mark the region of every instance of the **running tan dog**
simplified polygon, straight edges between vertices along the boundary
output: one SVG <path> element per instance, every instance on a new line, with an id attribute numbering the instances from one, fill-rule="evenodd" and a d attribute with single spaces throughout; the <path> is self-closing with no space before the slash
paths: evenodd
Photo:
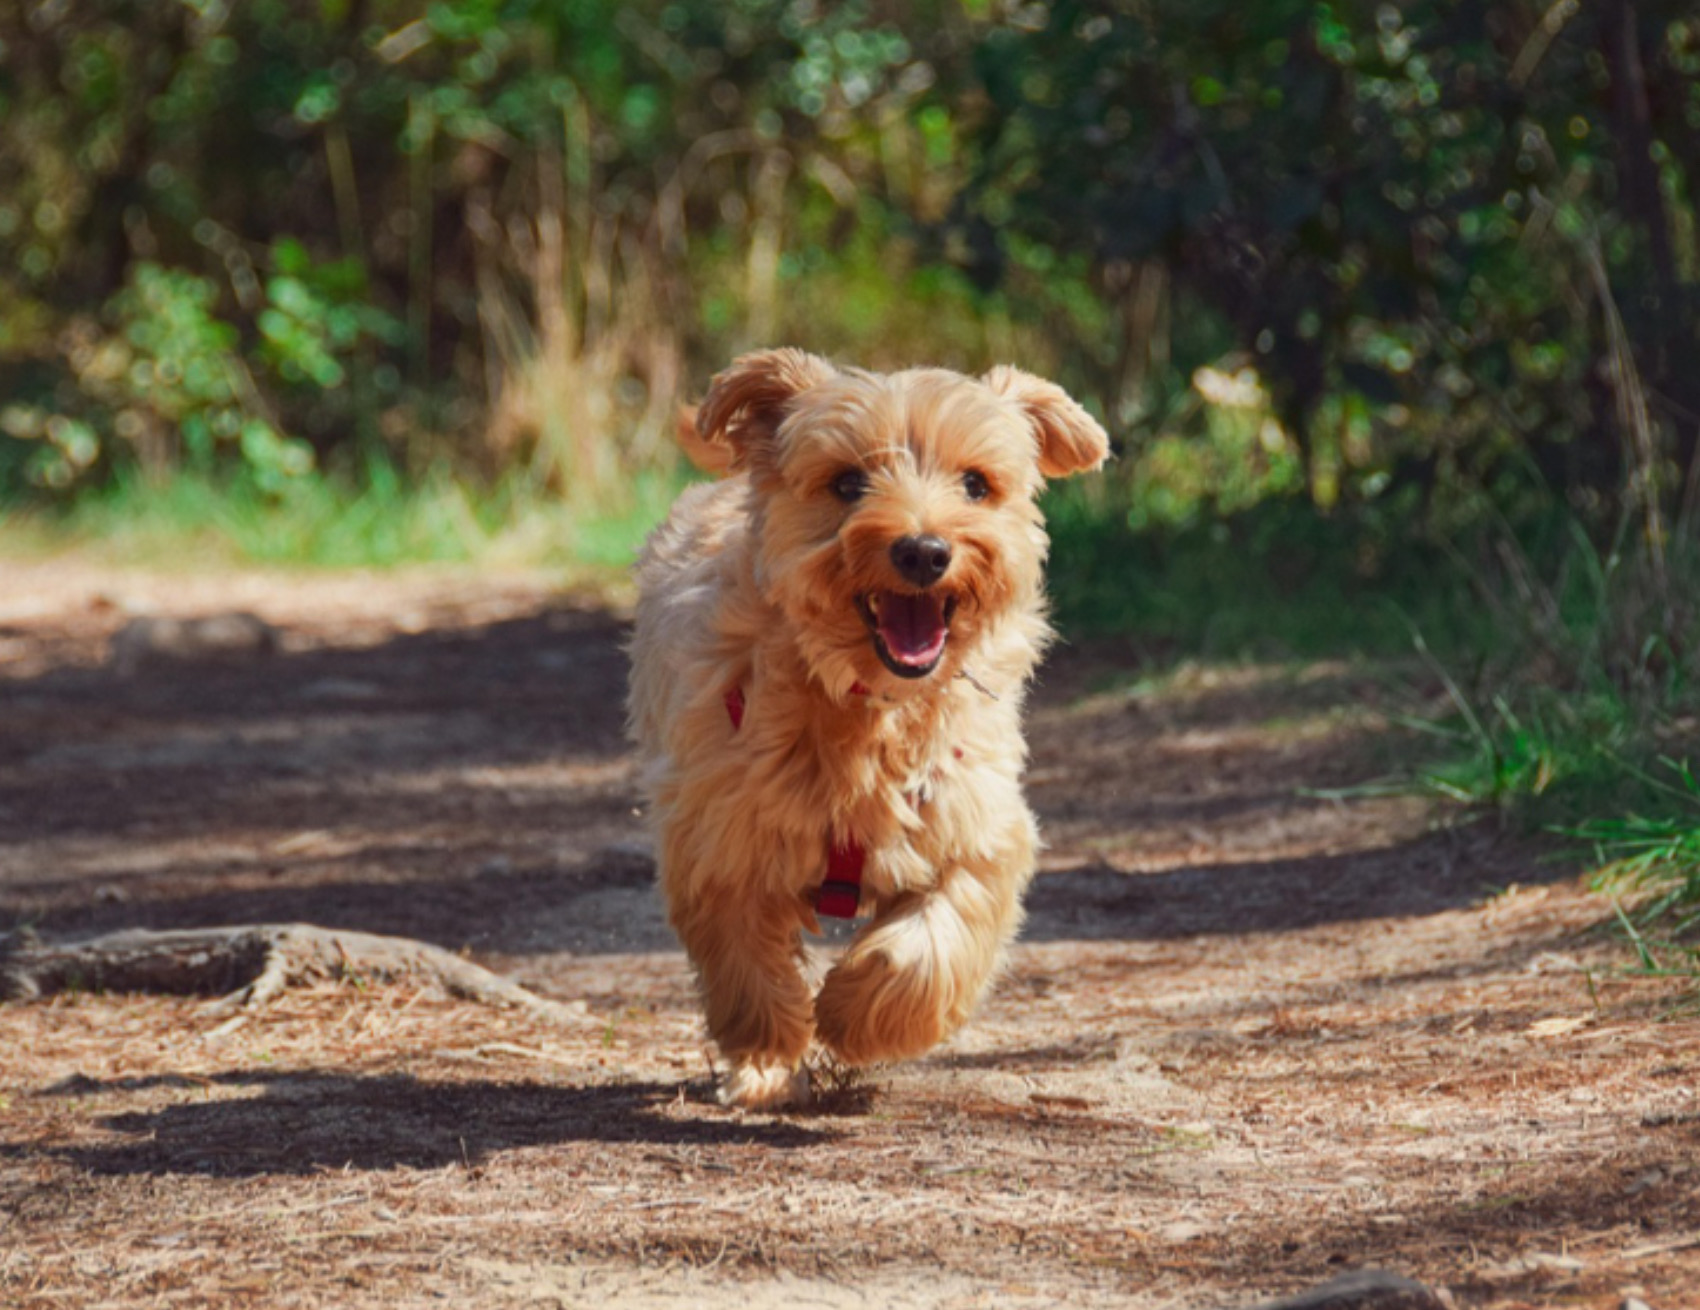
<path id="1" fill-rule="evenodd" d="M 659 839 L 660 878 L 670 920 L 697 969 L 710 1033 L 730 1062 L 721 1099 L 751 1109 L 805 1102 L 811 1040 L 850 1066 L 918 1055 L 959 1027 L 983 993 L 1019 923 L 1038 838 L 1019 785 L 1026 754 L 1020 723 L 1025 684 L 1049 640 L 1041 573 L 1048 543 L 1035 499 L 1043 479 L 1097 467 L 1108 453 L 1104 430 L 1057 386 L 1007 366 L 976 379 L 932 368 L 874 375 L 787 348 L 742 357 L 715 379 L 695 418 L 710 463 L 720 454 L 733 476 L 684 493 L 641 557 L 630 710 Z M 819 932 L 817 913 L 870 916 L 815 994 L 805 973 L 802 931 Z"/>

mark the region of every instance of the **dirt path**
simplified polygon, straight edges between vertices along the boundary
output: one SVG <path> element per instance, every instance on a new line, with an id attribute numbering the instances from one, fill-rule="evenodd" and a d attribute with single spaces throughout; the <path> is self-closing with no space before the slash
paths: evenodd
<path id="1" fill-rule="evenodd" d="M 622 620 L 524 577 L 159 578 L 67 565 L 0 563 L 0 932 L 27 923 L 43 933 L 292 920 L 414 936 L 468 953 L 583 1011 L 565 1024 L 355 981 L 296 993 L 235 1022 L 195 999 L 82 995 L 0 1007 L 0 1306 L 1242 1306 L 1372 1265 L 1448 1288 L 1459 1305 L 1614 1307 L 1636 1294 L 1657 1310 L 1700 1306 L 1700 1020 L 1671 1016 L 1673 984 L 1623 975 L 1618 950 L 1585 930 L 1605 907 L 1489 823 L 1461 827 L 1407 799 L 1307 799 L 1385 770 L 1387 684 L 1355 669 L 1189 671 L 1145 685 L 1128 649 L 1065 650 L 1050 665 L 1033 717 L 1032 791 L 1051 845 L 1012 970 L 975 1024 L 928 1060 L 884 1072 L 807 1116 L 742 1116 L 716 1108 L 686 969 L 653 902 L 621 726 Z M 193 615 L 245 609 L 278 625 L 282 650 L 227 662 L 143 662 L 126 676 L 106 664 L 109 640 L 135 612 Z"/>

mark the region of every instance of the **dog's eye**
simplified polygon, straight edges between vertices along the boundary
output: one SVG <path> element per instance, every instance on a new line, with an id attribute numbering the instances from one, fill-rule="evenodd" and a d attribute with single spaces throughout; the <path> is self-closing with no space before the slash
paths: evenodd
<path id="1" fill-rule="evenodd" d="M 985 499 L 990 495 L 991 487 L 985 475 L 976 470 L 970 470 L 963 475 L 962 482 L 964 493 L 970 501 L 980 501 Z"/>
<path id="2" fill-rule="evenodd" d="M 868 476 L 860 470 L 850 469 L 839 473 L 829 484 L 829 488 L 834 496 L 845 503 L 850 503 L 860 499 L 868 488 Z"/>

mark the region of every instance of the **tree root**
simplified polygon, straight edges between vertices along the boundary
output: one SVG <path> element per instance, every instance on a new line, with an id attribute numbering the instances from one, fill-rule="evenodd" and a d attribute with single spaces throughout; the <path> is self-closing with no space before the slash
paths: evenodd
<path id="1" fill-rule="evenodd" d="M 224 1008 L 261 1008 L 292 985 L 345 978 L 377 982 L 410 980 L 426 982 L 455 997 L 497 1006 L 515 1006 L 550 1019 L 584 1019 L 582 1008 L 551 1001 L 439 947 L 413 939 L 329 929 L 298 923 L 164 931 L 132 929 L 80 941 L 46 944 L 25 933 L 0 936 L 0 1001 L 45 997 L 69 990 L 216 995 Z"/>

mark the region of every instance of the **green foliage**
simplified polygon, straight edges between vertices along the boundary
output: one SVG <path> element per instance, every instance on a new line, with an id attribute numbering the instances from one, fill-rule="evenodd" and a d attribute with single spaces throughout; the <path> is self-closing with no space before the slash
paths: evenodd
<path id="1" fill-rule="evenodd" d="M 1462 601 L 1482 614 L 1483 632 L 1466 646 L 1473 663 L 1468 680 L 1454 673 L 1460 651 L 1428 657 L 1457 717 L 1456 742 L 1467 748 L 1455 763 L 1433 775 L 1437 788 L 1463 799 L 1500 802 L 1552 798 L 1537 809 L 1547 817 L 1562 813 L 1566 797 L 1605 805 L 1632 800 L 1644 781 L 1646 760 L 1692 725 L 1700 700 L 1700 551 L 1692 546 L 1656 557 L 1640 549 L 1603 555 L 1574 523 L 1524 547 L 1503 536 L 1491 538 L 1467 572 Z"/>
<path id="2" fill-rule="evenodd" d="M 259 356 L 284 384 L 328 391 L 341 387 L 348 379 L 347 361 L 366 345 L 398 346 L 404 338 L 401 322 L 365 300 L 368 289 L 363 265 L 347 258 L 315 265 L 307 249 L 294 238 L 278 241 L 272 251 L 273 276 L 265 283 L 265 306 L 255 318 L 261 341 Z M 394 368 L 382 371 L 376 381 L 384 390 L 393 391 L 400 379 Z"/>
<path id="3" fill-rule="evenodd" d="M 1233 375 L 1203 367 L 1194 374 L 1193 384 L 1165 418 L 1161 433 L 1137 450 L 1123 485 L 1129 526 L 1136 530 L 1157 526 L 1181 526 L 1240 513 L 1272 498 L 1284 498 L 1304 493 L 1306 473 L 1299 452 L 1270 411 L 1267 397 L 1250 368 Z"/>
<path id="4" fill-rule="evenodd" d="M 1541 686 L 1519 689 L 1520 709 L 1505 691 L 1493 693 L 1485 705 L 1476 706 L 1443 669 L 1438 670 L 1456 719 L 1422 726 L 1445 743 L 1446 758 L 1421 772 L 1422 786 L 1446 798 L 1464 803 L 1509 806 L 1539 802 L 1543 815 L 1610 802 L 1621 789 L 1624 767 L 1619 751 L 1633 750 L 1637 739 L 1635 720 L 1621 699 L 1605 691 L 1578 697 L 1559 695 Z"/>
<path id="5" fill-rule="evenodd" d="M 1160 649 L 1222 659 L 1404 654 L 1415 622 L 1446 652 L 1465 650 L 1490 638 L 1485 614 L 1462 592 L 1463 578 L 1445 550 L 1408 538 L 1406 520 L 1386 506 L 1355 507 L 1323 518 L 1302 497 L 1274 497 L 1232 515 L 1193 513 L 1169 522 L 1152 521 L 1138 506 L 1131 510 L 1113 487 L 1062 484 L 1051 491 L 1045 502 L 1053 544 L 1050 586 L 1059 623 L 1068 633 L 1136 632 Z"/>
<path id="6" fill-rule="evenodd" d="M 274 491 L 312 471 L 315 457 L 307 444 L 281 435 L 271 421 L 239 349 L 240 332 L 215 315 L 216 290 L 206 278 L 144 262 L 131 268 L 132 280 L 109 301 L 99 319 L 83 319 L 67 330 L 63 357 L 76 386 L 54 406 L 13 404 L 0 411 L 0 427 L 13 439 L 34 446 L 23 466 L 25 478 L 36 486 L 63 491 L 110 462 L 115 443 L 126 443 L 144 466 L 159 474 L 182 459 L 191 467 L 207 470 L 227 450 L 257 486 Z"/>
<path id="7" fill-rule="evenodd" d="M 1516 4 L 1278 2 L 1267 4 L 1052 5 L 1038 24 L 1026 10 L 986 29 L 963 85 L 988 102 L 972 136 L 980 162 L 963 198 L 961 228 L 978 277 L 1003 278 L 1017 242 L 1090 254 L 1107 291 L 1160 275 L 1168 316 L 1128 314 L 1092 346 L 1105 411 L 1136 428 L 1162 416 L 1127 367 L 1155 339 L 1184 374 L 1234 351 L 1262 375 L 1321 504 L 1412 484 L 1441 517 L 1480 515 L 1479 499 L 1532 459 L 1584 515 L 1615 501 L 1628 471 L 1672 497 L 1697 448 L 1687 414 L 1700 412 L 1700 376 L 1685 365 L 1700 338 L 1693 200 L 1700 161 L 1700 17 L 1678 1 L 1556 9 Z M 1633 427 L 1648 404 L 1653 448 L 1632 449 Z"/>
<path id="8" fill-rule="evenodd" d="M 1449 532 L 1546 513 L 1545 498 L 1519 499 L 1530 465 L 1598 538 L 1628 513 L 1657 537 L 1696 452 L 1700 283 L 1694 204 L 1700 121 L 1700 18 L 1678 0 L 1552 10 L 1515 0 L 1473 6 L 1280 0 L 1267 4 L 821 6 L 816 0 L 386 0 L 376 5 L 138 5 L 132 0 L 69 0 L 0 15 L 0 379 L 0 498 L 78 494 L 127 468 L 228 467 L 271 493 L 317 469 L 357 470 L 381 448 L 412 477 L 443 464 L 488 481 L 523 467 L 562 494 L 618 495 L 634 471 L 665 466 L 666 415 L 679 393 L 743 346 L 784 338 L 881 366 L 930 358 L 972 369 L 1005 358 L 1059 375 L 1109 420 L 1131 469 L 1118 488 L 1134 521 L 1162 531 L 1301 491 L 1320 506 L 1393 500 L 1419 525 Z M 85 367 L 114 341 L 165 371 L 129 384 Z M 128 340 L 149 296 L 178 317 L 180 347 Z M 1239 407 L 1199 400 L 1198 378 L 1230 378 L 1259 399 Z"/>
<path id="9" fill-rule="evenodd" d="M 1635 896 L 1638 919 L 1667 927 L 1679 937 L 1691 937 L 1700 926 L 1700 783 L 1687 761 L 1661 759 L 1664 773 L 1674 776 L 1674 782 L 1653 774 L 1640 774 L 1657 811 L 1610 818 L 1596 818 L 1571 831 L 1572 836 L 1592 844 L 1602 865 L 1595 881 L 1603 890 Z"/>
<path id="10" fill-rule="evenodd" d="M 504 377 L 529 370 L 501 318 L 506 291 L 542 335 L 559 300 L 585 357 L 620 354 L 595 380 L 622 395 L 658 387 L 644 421 L 675 401 L 676 369 L 654 344 L 630 345 L 624 301 L 646 301 L 645 331 L 681 347 L 703 326 L 716 361 L 746 332 L 772 333 L 787 204 L 824 182 L 843 211 L 879 164 L 877 125 L 914 100 L 931 79 L 904 33 L 861 3 L 820 10 L 803 0 L 673 1 L 632 6 L 605 0 L 470 0 L 307 7 L 266 0 L 238 6 L 76 0 L 0 15 L 0 102 L 8 121 L 0 158 L 0 392 L 43 417 L 22 440 L 36 441 L 54 417 L 51 453 L 0 446 L 0 493 L 77 491 L 131 463 L 155 471 L 182 458 L 251 464 L 274 488 L 311 446 L 319 456 L 384 440 L 408 464 L 450 456 L 477 470 L 485 453 L 514 458 Z M 66 346 L 67 328 L 122 329 L 124 288 L 169 297 L 192 335 L 186 346 L 236 396 L 95 396 Z M 711 319 L 697 308 L 697 284 L 669 271 L 691 256 L 711 286 L 719 249 L 730 267 L 748 266 L 736 295 L 767 307 Z M 563 218 L 568 258 L 540 269 L 535 231 Z M 117 430 L 105 421 L 131 402 L 169 431 Z M 548 421 L 528 418 L 530 436 L 543 441 Z"/>
<path id="11" fill-rule="evenodd" d="M 1638 775 L 1645 784 L 1645 805 L 1620 816 L 1594 818 L 1567 834 L 1591 845 L 1599 867 L 1593 883 L 1617 901 L 1619 925 L 1634 946 L 1645 971 L 1660 973 L 1680 971 L 1700 977 L 1700 946 L 1696 946 L 1696 930 L 1700 928 L 1700 785 L 1688 763 L 1667 758 L 1660 761 L 1666 773 L 1675 775 L 1675 784 L 1645 772 Z"/>
<path id="12" fill-rule="evenodd" d="M 127 562 L 173 568 L 225 563 L 317 568 L 370 568 L 441 563 L 564 568 L 599 580 L 623 572 L 637 546 L 659 520 L 679 488 L 673 479 L 644 478 L 628 502 L 593 512 L 575 512 L 515 478 L 477 491 L 443 474 L 408 479 L 381 456 L 354 474 L 335 473 L 293 480 L 281 493 L 268 492 L 253 480 L 188 472 L 155 486 L 124 473 L 66 506 L 35 508 L 8 523 L 7 547 L 51 552 L 73 544 L 95 547 Z"/>
<path id="13" fill-rule="evenodd" d="M 1411 723 L 1439 740 L 1439 760 L 1420 772 L 1420 786 L 1455 801 L 1501 808 L 1585 846 L 1599 867 L 1595 885 L 1626 901 L 1619 921 L 1650 968 L 1667 945 L 1693 959 L 1693 931 L 1700 922 L 1700 788 L 1688 763 L 1670 754 L 1691 747 L 1700 713 L 1700 556 L 1691 546 L 1660 558 L 1641 551 L 1601 556 L 1582 533 L 1572 529 L 1528 554 L 1499 541 L 1500 573 L 1477 569 L 1469 595 L 1489 619 L 1486 631 L 1447 657 L 1429 656 L 1431 671 L 1443 688 L 1450 715 Z"/>

